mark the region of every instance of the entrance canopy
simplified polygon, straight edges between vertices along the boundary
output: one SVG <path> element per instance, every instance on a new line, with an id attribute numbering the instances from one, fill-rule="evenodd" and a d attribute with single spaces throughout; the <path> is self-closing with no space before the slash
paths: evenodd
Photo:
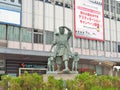
<path id="1" fill-rule="evenodd" d="M 113 66 L 113 71 L 118 70 L 116 71 L 120 71 L 120 66 Z"/>
<path id="2" fill-rule="evenodd" d="M 89 63 L 96 65 L 100 65 L 108 67 L 112 67 L 116 65 L 116 63 L 111 61 L 103 61 L 93 60 Z"/>

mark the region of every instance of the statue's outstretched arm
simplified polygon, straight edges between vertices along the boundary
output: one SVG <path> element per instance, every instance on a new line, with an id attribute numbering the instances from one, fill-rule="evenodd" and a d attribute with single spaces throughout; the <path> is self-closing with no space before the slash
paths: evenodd
<path id="1" fill-rule="evenodd" d="M 57 44 L 55 43 L 53 43 L 51 47 L 50 52 L 52 52 L 52 48 Z"/>

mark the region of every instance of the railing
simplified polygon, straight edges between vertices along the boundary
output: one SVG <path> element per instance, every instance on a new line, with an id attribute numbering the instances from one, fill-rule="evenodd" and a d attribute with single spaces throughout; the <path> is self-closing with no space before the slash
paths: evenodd
<path id="1" fill-rule="evenodd" d="M 24 71 L 28 71 L 28 73 L 32 73 L 45 74 L 47 70 L 47 68 L 19 68 L 19 76 L 23 74 L 21 73 L 24 73 Z"/>

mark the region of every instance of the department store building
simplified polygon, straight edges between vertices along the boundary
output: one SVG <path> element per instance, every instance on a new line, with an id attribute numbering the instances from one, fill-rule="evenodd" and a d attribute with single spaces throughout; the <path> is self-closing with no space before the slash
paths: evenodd
<path id="1" fill-rule="evenodd" d="M 13 74 L 18 75 L 19 71 L 19 68 L 21 68 L 23 63 L 24 63 L 26 68 L 47 68 L 47 60 L 50 55 L 50 49 L 52 42 L 54 39 L 54 32 L 59 29 L 57 28 L 60 26 L 65 26 L 69 27 L 72 31 L 73 35 L 69 42 L 71 49 L 72 52 L 78 52 L 79 54 L 80 59 L 79 64 L 79 69 L 78 69 L 80 72 L 86 70 L 94 71 L 99 75 L 105 74 L 106 75 L 114 75 L 113 66 L 118 65 L 120 65 L 120 2 L 119 2 L 115 0 L 104 0 L 103 17 L 104 21 L 104 25 L 103 32 L 104 39 L 103 41 L 84 38 L 78 38 L 74 36 L 74 4 L 74 0 L 0 0 L 0 13 L 2 13 L 0 16 L 0 74 Z M 72 60 L 72 59 L 70 59 L 69 63 L 71 66 Z M 97 0 L 92 0 L 95 2 L 93 3 L 98 3 Z"/>

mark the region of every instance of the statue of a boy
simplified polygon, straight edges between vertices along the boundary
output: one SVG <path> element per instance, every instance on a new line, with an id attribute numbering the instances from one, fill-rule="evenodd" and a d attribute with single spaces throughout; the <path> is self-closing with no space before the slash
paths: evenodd
<path id="1" fill-rule="evenodd" d="M 73 60 L 72 67 L 72 71 L 75 71 L 73 70 L 77 71 L 78 67 L 79 56 L 77 52 L 75 52 L 75 54 L 73 56 Z"/>
<path id="2" fill-rule="evenodd" d="M 56 48 L 54 52 L 54 56 L 56 60 L 57 66 L 57 71 L 60 71 L 60 69 L 62 61 L 64 61 L 65 66 L 65 70 L 69 70 L 68 65 L 69 57 L 71 54 L 70 48 L 69 45 L 69 40 L 72 35 L 72 31 L 68 28 L 65 26 L 60 26 L 59 29 L 59 33 L 56 33 L 56 36 L 54 41 L 51 47 L 51 50 L 49 51 L 52 51 L 52 49 L 56 44 Z M 65 30 L 69 31 L 67 32 L 69 33 L 65 34 Z"/>
<path id="3" fill-rule="evenodd" d="M 54 71 L 54 58 L 52 56 L 48 58 L 48 71 Z"/>

